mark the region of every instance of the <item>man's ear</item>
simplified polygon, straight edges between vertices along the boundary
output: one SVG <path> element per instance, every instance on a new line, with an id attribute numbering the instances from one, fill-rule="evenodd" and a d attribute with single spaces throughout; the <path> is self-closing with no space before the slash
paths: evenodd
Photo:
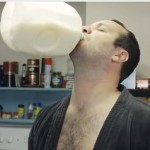
<path id="1" fill-rule="evenodd" d="M 112 56 L 112 61 L 115 62 L 126 62 L 127 61 L 129 57 L 129 53 L 124 49 L 120 47 L 117 47 Z"/>

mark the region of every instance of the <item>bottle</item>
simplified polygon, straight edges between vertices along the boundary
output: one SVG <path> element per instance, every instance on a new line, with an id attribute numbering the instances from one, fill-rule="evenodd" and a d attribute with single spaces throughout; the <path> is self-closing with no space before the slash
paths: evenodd
<path id="1" fill-rule="evenodd" d="M 19 104 L 18 107 L 18 118 L 20 119 L 24 119 L 25 117 L 25 106 L 23 104 Z"/>
<path id="2" fill-rule="evenodd" d="M 74 80 L 74 68 L 72 60 L 71 61 L 70 56 L 67 61 L 67 74 L 65 78 L 66 84 L 66 88 L 68 89 L 72 89 L 73 88 Z"/>
<path id="3" fill-rule="evenodd" d="M 74 66 L 72 61 L 70 57 L 69 57 L 67 61 L 67 75 L 74 75 Z"/>
<path id="4" fill-rule="evenodd" d="M 0 106 L 0 118 L 2 118 L 3 110 L 3 108 L 1 104 Z"/>
<path id="5" fill-rule="evenodd" d="M 23 87 L 26 83 L 26 71 L 27 67 L 26 64 L 24 64 L 22 65 L 22 69 L 21 82 L 21 86 Z"/>
<path id="6" fill-rule="evenodd" d="M 20 83 L 19 74 L 19 62 L 15 61 L 13 61 L 12 64 L 14 66 L 15 74 L 15 81 L 16 87 L 20 87 Z"/>
<path id="7" fill-rule="evenodd" d="M 28 109 L 27 115 L 27 119 L 32 119 L 33 115 L 34 108 L 34 104 L 32 103 L 30 103 Z"/>
<path id="8" fill-rule="evenodd" d="M 34 118 L 38 118 L 37 117 L 42 108 L 42 104 L 40 103 L 34 103 L 35 110 L 34 111 Z"/>
<path id="9" fill-rule="evenodd" d="M 4 86 L 3 85 L 4 76 L 4 72 L 3 65 L 0 65 L 0 87 Z"/>
<path id="10" fill-rule="evenodd" d="M 3 86 L 6 87 L 16 87 L 16 81 L 15 77 L 16 71 L 16 66 L 13 62 L 5 61 L 3 63 L 4 71 Z"/>
<path id="11" fill-rule="evenodd" d="M 44 68 L 45 66 L 44 73 L 44 88 L 50 88 L 51 80 L 51 73 L 52 63 L 52 59 L 50 58 L 45 58 L 45 62 L 44 60 L 45 63 Z"/>
<path id="12" fill-rule="evenodd" d="M 63 77 L 61 72 L 53 72 L 52 81 L 52 87 L 55 88 L 62 88 L 63 81 Z"/>
<path id="13" fill-rule="evenodd" d="M 1 29 L 0 29 L 2 37 L 5 43 L 13 50 L 20 52 L 22 52 L 36 56 L 48 57 L 57 56 L 68 55 L 75 47 L 80 40 L 84 39 L 82 32 L 82 19 L 78 13 L 73 7 L 68 4 L 64 2 L 55 2 L 51 3 L 47 2 L 36 2 L 36 4 L 31 2 L 23 2 L 19 3 L 14 1 L 10 3 L 7 1 L 2 11 L 1 20 Z"/>
<path id="14" fill-rule="evenodd" d="M 44 87 L 44 79 L 45 65 L 45 58 L 42 58 L 41 63 L 41 67 L 40 80 L 40 86 L 43 87 Z"/>

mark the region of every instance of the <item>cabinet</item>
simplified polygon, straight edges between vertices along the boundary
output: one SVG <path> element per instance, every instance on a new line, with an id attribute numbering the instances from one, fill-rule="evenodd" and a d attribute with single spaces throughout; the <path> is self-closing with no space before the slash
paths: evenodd
<path id="1" fill-rule="evenodd" d="M 64 97 L 71 93 L 71 89 L 55 88 L 15 88 L 1 87 L 0 90 L 0 105 L 2 105 L 4 109 L 4 111 L 15 112 L 16 112 L 18 108 L 18 104 L 24 104 L 25 106 L 25 110 L 28 110 L 28 107 L 30 103 L 39 102 L 46 106 L 58 100 L 60 100 Z M 34 119 L 1 119 L 0 117 L 0 126 L 3 124 L 11 124 L 28 125 L 32 125 L 34 121 Z M 129 90 L 131 94 L 137 97 L 150 97 L 150 90 Z"/>
<path id="2" fill-rule="evenodd" d="M 25 113 L 27 112 L 29 104 L 31 103 L 40 102 L 45 106 L 49 105 L 54 102 L 61 99 L 71 93 L 71 90 L 69 89 L 57 88 L 59 89 L 53 88 L 15 88 L 7 88 L 1 87 L 0 90 L 0 105 L 2 105 L 4 110 L 5 111 L 12 112 L 16 112 L 18 108 L 18 104 L 24 104 L 25 106 Z M 1 119 L 0 117 L 0 126 L 3 124 L 31 124 L 35 121 L 32 119 Z"/>

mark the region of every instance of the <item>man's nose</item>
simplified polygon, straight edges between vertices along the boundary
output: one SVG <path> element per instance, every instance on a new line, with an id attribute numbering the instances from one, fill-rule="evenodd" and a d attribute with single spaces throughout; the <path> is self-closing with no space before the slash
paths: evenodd
<path id="1" fill-rule="evenodd" d="M 90 34 L 91 32 L 92 31 L 90 26 L 83 26 L 82 28 L 82 32 L 85 33 Z"/>

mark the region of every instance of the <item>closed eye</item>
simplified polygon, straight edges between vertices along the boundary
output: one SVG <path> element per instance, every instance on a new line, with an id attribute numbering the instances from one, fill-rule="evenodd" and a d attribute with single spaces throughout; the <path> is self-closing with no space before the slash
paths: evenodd
<path id="1" fill-rule="evenodd" d="M 98 29 L 99 31 L 104 32 L 106 31 L 103 29 Z"/>

